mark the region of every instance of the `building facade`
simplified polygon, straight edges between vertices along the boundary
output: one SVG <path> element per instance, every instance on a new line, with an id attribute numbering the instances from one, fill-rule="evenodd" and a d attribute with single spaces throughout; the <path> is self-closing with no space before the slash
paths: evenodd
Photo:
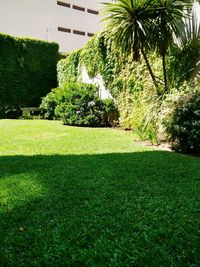
<path id="1" fill-rule="evenodd" d="M 99 31 L 101 27 L 99 11 L 102 7 L 101 0 L 0 0 L 0 32 L 15 36 L 28 37 L 57 42 L 60 47 L 60 52 L 66 52 L 83 47 L 86 42 L 97 32 Z M 111 2 L 113 0 L 106 0 L 107 2 Z"/>

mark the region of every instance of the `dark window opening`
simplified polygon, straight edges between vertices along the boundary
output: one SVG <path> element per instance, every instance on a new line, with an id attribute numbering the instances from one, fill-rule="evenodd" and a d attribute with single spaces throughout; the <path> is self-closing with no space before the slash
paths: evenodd
<path id="1" fill-rule="evenodd" d="M 71 33 L 71 29 L 60 27 L 58 27 L 58 31 L 67 32 L 67 33 Z"/>
<path id="2" fill-rule="evenodd" d="M 73 33 L 79 35 L 85 36 L 85 32 L 76 30 L 73 30 Z"/>
<path id="3" fill-rule="evenodd" d="M 94 36 L 94 33 L 87 33 L 87 36 L 90 37 Z"/>
<path id="4" fill-rule="evenodd" d="M 73 5 L 73 9 L 81 11 L 85 11 L 85 8 L 75 5 Z"/>
<path id="5" fill-rule="evenodd" d="M 57 5 L 58 5 L 70 8 L 70 4 L 64 2 L 58 1 L 57 0 Z"/>
<path id="6" fill-rule="evenodd" d="M 87 11 L 88 13 L 98 15 L 100 13 L 98 11 L 90 9 L 87 9 Z"/>

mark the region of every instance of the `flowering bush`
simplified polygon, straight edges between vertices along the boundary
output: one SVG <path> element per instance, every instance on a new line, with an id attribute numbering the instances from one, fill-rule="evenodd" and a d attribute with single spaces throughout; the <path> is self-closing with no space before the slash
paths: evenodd
<path id="1" fill-rule="evenodd" d="M 63 87 L 52 90 L 42 101 L 41 108 L 43 112 L 45 118 L 60 118 L 63 122 L 63 124 L 69 125 L 98 127 L 103 126 L 110 126 L 114 124 L 117 119 L 118 114 L 114 104 L 113 100 L 101 100 L 98 96 L 98 87 L 94 85 L 90 84 L 78 83 L 67 83 Z"/>

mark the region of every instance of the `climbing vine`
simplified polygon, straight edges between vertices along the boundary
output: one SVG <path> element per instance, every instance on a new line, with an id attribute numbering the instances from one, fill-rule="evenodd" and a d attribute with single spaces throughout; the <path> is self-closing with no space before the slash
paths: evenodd
<path id="1" fill-rule="evenodd" d="M 58 65 L 58 76 L 59 84 L 61 85 L 68 82 L 73 82 L 80 81 L 80 74 L 81 66 L 85 67 L 90 78 L 93 78 L 99 74 L 100 74 L 104 82 L 105 87 L 110 91 L 111 95 L 115 98 L 120 114 L 120 125 L 124 128 L 133 128 L 142 134 L 144 138 L 150 139 L 153 141 L 157 140 L 157 137 L 159 129 L 159 117 L 158 112 L 162 104 L 162 100 L 166 93 L 162 84 L 162 62 L 160 57 L 153 51 L 148 53 L 148 58 L 150 63 L 159 83 L 159 92 L 155 90 L 147 69 L 145 62 L 141 59 L 138 63 L 133 60 L 133 55 L 125 56 L 116 45 L 108 36 L 107 32 L 101 32 L 90 39 L 83 49 L 70 53 L 66 59 L 60 61 Z M 176 49 L 171 49 L 171 53 L 167 60 L 169 62 L 168 67 L 172 72 L 168 71 L 169 75 L 177 73 L 181 78 L 182 83 L 186 77 L 178 74 L 185 71 L 184 66 L 186 65 L 182 58 L 183 52 L 186 51 L 176 47 Z M 179 77 L 169 77 L 169 79 L 176 81 Z M 187 78 L 189 77 L 189 73 L 187 73 Z M 179 66 L 178 70 L 174 69 Z M 196 55 L 195 60 L 198 58 Z"/>
<path id="2" fill-rule="evenodd" d="M 78 66 L 79 66 L 81 50 L 77 50 L 72 52 L 68 55 L 67 55 L 66 59 L 61 59 L 58 63 L 57 68 L 58 82 L 59 86 L 61 86 L 65 84 L 65 83 L 72 82 L 72 83 L 77 81 L 79 73 L 78 70 Z"/>

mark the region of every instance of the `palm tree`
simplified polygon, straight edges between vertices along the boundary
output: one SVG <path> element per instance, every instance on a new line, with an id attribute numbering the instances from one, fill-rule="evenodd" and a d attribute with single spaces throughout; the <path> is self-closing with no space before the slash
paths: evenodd
<path id="1" fill-rule="evenodd" d="M 176 0 L 117 0 L 117 3 L 106 3 L 102 13 L 106 17 L 102 20 L 107 22 L 107 28 L 109 33 L 111 33 L 113 38 L 117 44 L 121 47 L 123 52 L 129 54 L 133 52 L 135 61 L 140 59 L 140 52 L 143 56 L 151 77 L 158 92 L 158 85 L 150 64 L 148 60 L 146 52 L 150 49 L 156 49 L 162 57 L 165 89 L 168 90 L 168 86 L 166 64 L 166 57 L 169 46 L 170 43 L 179 40 L 180 44 L 185 37 L 185 22 L 184 17 L 188 16 L 184 9 L 191 7 L 191 0 L 186 0 L 182 1 Z"/>
<path id="2" fill-rule="evenodd" d="M 179 45 L 183 45 L 184 41 L 186 37 L 186 18 L 189 22 L 191 18 L 187 10 L 193 8 L 190 0 L 181 1 L 173 0 L 154 0 L 153 8 L 152 12 L 156 13 L 155 14 L 155 21 L 151 24 L 154 26 L 153 31 L 154 35 L 152 39 L 152 42 L 157 49 L 162 58 L 163 72 L 165 89 L 166 91 L 169 89 L 167 76 L 166 61 L 166 57 L 169 47 L 173 43 L 179 43 Z"/>
<path id="3" fill-rule="evenodd" d="M 106 25 L 107 31 L 122 50 L 125 54 L 129 54 L 133 53 L 133 59 L 137 61 L 140 59 L 140 55 L 142 54 L 146 63 L 149 73 L 154 84 L 158 90 L 158 85 L 154 74 L 150 64 L 148 60 L 146 52 L 150 47 L 149 38 L 148 36 L 151 31 L 151 23 L 152 15 L 156 14 L 152 14 L 151 3 L 153 0 L 146 1 L 142 0 L 119 0 L 115 3 L 104 3 L 105 6 L 102 12 L 104 17 L 103 21 L 107 23 Z"/>

